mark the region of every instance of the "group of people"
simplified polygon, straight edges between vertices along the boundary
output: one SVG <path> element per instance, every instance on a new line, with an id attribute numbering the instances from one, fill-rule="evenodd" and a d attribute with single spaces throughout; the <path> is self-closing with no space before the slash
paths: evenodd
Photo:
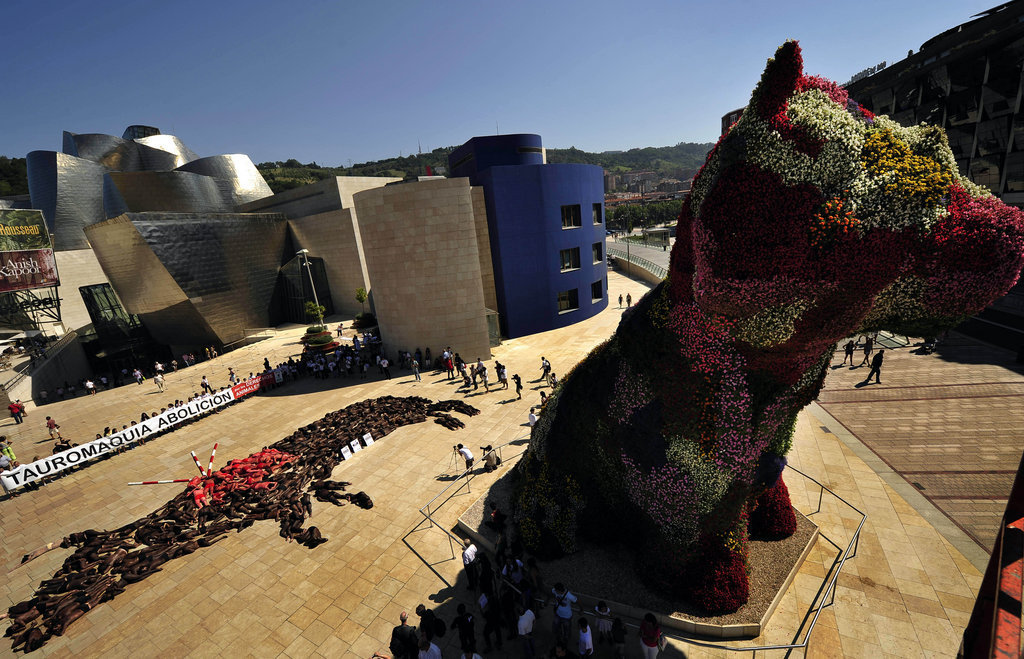
<path id="1" fill-rule="evenodd" d="M 866 335 L 860 343 L 850 338 L 843 347 L 844 353 L 844 358 L 840 366 L 846 365 L 848 359 L 851 368 L 856 368 L 869 363 L 870 369 L 867 376 L 861 384 L 868 384 L 874 375 L 876 383 L 880 383 L 880 372 L 884 359 L 884 349 L 880 349 L 873 356 L 874 348 L 878 333 L 874 335 Z M 863 357 L 859 364 L 854 365 L 855 357 L 855 351 L 860 346 L 863 351 Z"/>
<path id="2" fill-rule="evenodd" d="M 403 612 L 391 638 L 390 655 L 379 652 L 374 655 L 379 659 L 440 659 L 442 655 L 437 639 L 449 631 L 457 631 L 463 659 L 478 659 L 478 633 L 482 638 L 484 647 L 479 652 L 487 653 L 495 649 L 502 650 L 506 641 L 516 641 L 524 659 L 539 657 L 535 631 L 539 616 L 550 606 L 552 610 L 551 628 L 552 645 L 546 654 L 550 657 L 593 657 L 596 644 L 608 644 L 618 659 L 624 657 L 627 632 L 623 619 L 615 616 L 606 602 L 599 600 L 591 610 L 583 610 L 577 597 L 560 581 L 549 589 L 545 585 L 536 560 L 532 557 L 524 559 L 520 551 L 508 550 L 499 538 L 498 553 L 494 561 L 468 538 L 464 542 L 462 557 L 468 588 L 475 603 L 469 606 L 464 601 L 457 605 L 455 619 L 448 625 L 433 611 L 420 604 L 416 609 L 420 624 L 418 629 L 408 624 L 408 615 Z M 645 659 L 654 659 L 666 643 L 656 618 L 648 612 L 639 626 L 639 644 Z M 492 514 L 501 512 L 494 505 Z"/>

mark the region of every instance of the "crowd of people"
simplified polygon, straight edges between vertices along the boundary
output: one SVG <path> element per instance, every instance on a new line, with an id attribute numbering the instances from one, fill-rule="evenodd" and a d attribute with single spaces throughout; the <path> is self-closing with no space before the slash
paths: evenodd
<path id="1" fill-rule="evenodd" d="M 553 659 L 594 656 L 595 646 L 607 645 L 612 655 L 618 659 L 625 657 L 628 632 L 622 618 L 615 615 L 606 601 L 599 601 L 591 608 L 584 608 L 575 594 L 563 583 L 557 582 L 549 589 L 545 584 L 537 561 L 532 557 L 524 557 L 520 547 L 505 545 L 503 532 L 499 537 L 497 553 L 493 559 L 467 537 L 464 542 L 462 557 L 472 604 L 457 603 L 455 618 L 447 624 L 437 612 L 420 603 L 414 610 L 419 619 L 418 626 L 410 625 L 407 611 L 400 614 L 399 625 L 393 629 L 388 653 L 381 651 L 374 654 L 374 659 L 442 659 L 443 653 L 438 639 L 450 631 L 457 633 L 462 659 L 481 659 L 481 655 L 495 650 L 502 651 L 506 642 L 514 642 L 525 659 L 547 656 Z M 637 627 L 636 641 L 644 659 L 654 659 L 667 643 L 655 616 L 648 612 Z M 539 651 L 537 630 L 540 619 L 548 609 L 552 610 L 550 647 Z M 505 516 L 493 503 L 488 525 L 498 524 L 504 530 Z"/>

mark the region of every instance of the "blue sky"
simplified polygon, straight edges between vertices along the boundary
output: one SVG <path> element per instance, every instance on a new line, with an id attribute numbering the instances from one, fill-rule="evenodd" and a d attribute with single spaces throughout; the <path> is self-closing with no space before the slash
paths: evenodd
<path id="1" fill-rule="evenodd" d="M 201 156 L 245 152 L 256 162 L 294 158 L 333 166 L 362 161 L 459 144 L 476 135 L 521 132 L 541 133 L 547 147 L 575 147 L 593 151 L 716 140 L 722 114 L 745 104 L 766 60 L 787 37 L 801 40 L 807 71 L 845 82 L 853 73 L 884 60 L 896 62 L 931 37 L 998 3 L 994 0 L 892 0 L 768 2 L 721 0 L 717 2 L 500 1 L 340 1 L 186 0 L 82 1 L 4 0 L 0 5 L 0 37 L 5 59 L 0 141 L 0 155 L 21 156 L 34 149 L 60 150 L 61 131 L 120 134 L 129 123 L 151 124 L 179 137 Z"/>

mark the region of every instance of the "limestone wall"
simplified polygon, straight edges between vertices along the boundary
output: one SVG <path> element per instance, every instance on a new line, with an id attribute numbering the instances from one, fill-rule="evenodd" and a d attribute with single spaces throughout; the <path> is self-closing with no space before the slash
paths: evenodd
<path id="1" fill-rule="evenodd" d="M 388 351 L 422 349 L 429 347 L 435 357 L 449 344 L 466 359 L 490 358 L 480 254 L 477 245 L 477 220 L 475 216 L 472 189 L 465 178 L 415 182 L 364 191 L 354 196 L 366 265 L 374 296 L 375 310 Z"/>

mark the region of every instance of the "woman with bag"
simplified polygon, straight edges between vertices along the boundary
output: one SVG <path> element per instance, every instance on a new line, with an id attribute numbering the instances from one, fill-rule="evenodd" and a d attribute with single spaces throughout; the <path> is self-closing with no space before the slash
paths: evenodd
<path id="1" fill-rule="evenodd" d="M 663 638 L 662 633 L 656 619 L 652 613 L 646 613 L 640 625 L 639 630 L 641 651 L 645 659 L 655 659 L 663 645 Z"/>

